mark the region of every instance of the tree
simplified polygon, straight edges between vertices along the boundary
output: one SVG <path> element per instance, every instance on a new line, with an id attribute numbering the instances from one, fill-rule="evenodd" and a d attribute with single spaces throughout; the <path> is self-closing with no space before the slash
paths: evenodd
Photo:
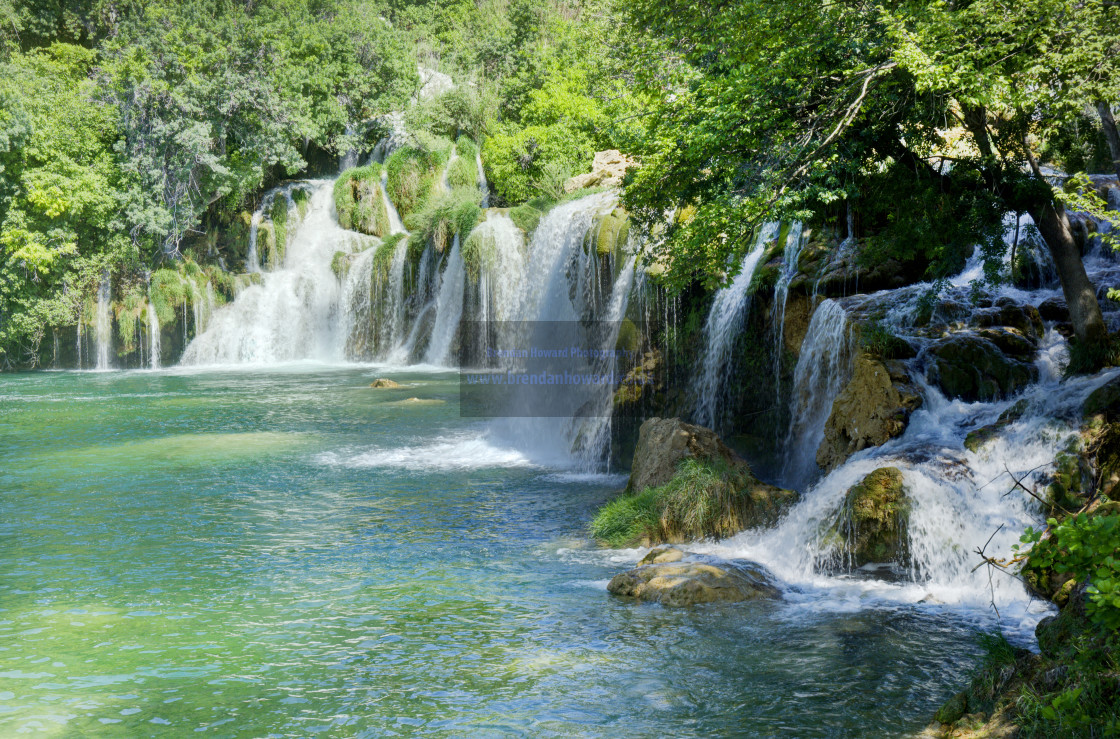
<path id="1" fill-rule="evenodd" d="M 1012 4 L 999 0 L 947 3 L 897 1 L 878 6 L 805 0 L 777 3 L 749 0 L 698 9 L 678 1 L 622 0 L 631 23 L 644 31 L 646 62 L 638 85 L 652 103 L 644 137 L 637 145 L 644 161 L 627 193 L 626 201 L 638 218 L 652 224 L 669 209 L 688 203 L 697 206 L 695 217 L 671 223 L 659 255 L 678 284 L 700 275 L 715 284 L 747 246 L 760 221 L 780 216 L 821 217 L 845 200 L 859 213 L 895 213 L 871 225 L 895 250 L 909 247 L 895 235 L 906 221 L 929 224 L 921 238 L 929 255 L 938 253 L 938 224 L 956 241 L 962 219 L 939 212 L 948 201 L 967 213 L 977 241 L 994 257 L 1000 248 L 998 226 L 1002 213 L 1027 211 L 1033 214 L 1057 264 L 1080 342 L 1097 347 L 1106 339 L 1100 310 L 1071 236 L 1068 219 L 1050 187 L 1026 168 L 1033 157 L 1029 138 L 1044 136 L 1071 113 L 1116 96 L 1117 7 L 1106 0 L 1029 0 Z M 946 129 L 963 130 L 971 145 L 963 155 L 949 156 Z M 890 190 L 875 186 L 886 179 L 925 194 L 902 205 Z"/>

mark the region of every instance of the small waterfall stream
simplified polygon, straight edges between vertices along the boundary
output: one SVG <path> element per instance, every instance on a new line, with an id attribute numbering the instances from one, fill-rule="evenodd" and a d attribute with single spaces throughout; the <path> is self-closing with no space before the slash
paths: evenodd
<path id="1" fill-rule="evenodd" d="M 800 490 L 817 476 L 816 452 L 824 437 L 824 428 L 834 401 L 848 378 L 854 354 L 847 312 L 834 300 L 826 299 L 817 308 L 812 317 L 795 370 L 793 391 L 791 399 L 791 423 L 785 446 L 785 460 L 783 468 L 783 485 Z"/>
<path id="2" fill-rule="evenodd" d="M 110 281 L 109 274 L 105 273 L 99 287 L 97 298 L 95 322 L 96 356 L 96 369 L 101 370 L 111 369 L 112 333 L 112 320 L 110 306 Z"/>
<path id="3" fill-rule="evenodd" d="M 701 426 L 714 427 L 719 425 L 719 412 L 728 375 L 734 341 L 740 333 L 751 302 L 750 288 L 756 269 L 765 253 L 767 244 L 776 237 L 780 223 L 768 223 L 763 226 L 752 248 L 743 259 L 738 274 L 730 285 L 717 292 L 704 327 L 704 351 L 692 390 L 695 400 L 694 421 Z"/>

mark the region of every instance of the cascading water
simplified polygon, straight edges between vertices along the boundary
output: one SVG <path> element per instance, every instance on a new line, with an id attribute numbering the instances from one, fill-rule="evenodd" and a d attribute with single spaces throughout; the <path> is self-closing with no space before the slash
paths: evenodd
<path id="1" fill-rule="evenodd" d="M 776 237 L 780 223 L 768 223 L 761 230 L 752 248 L 744 258 L 738 274 L 729 286 L 717 291 L 704 328 L 705 349 L 692 390 L 695 400 L 694 419 L 697 424 L 713 428 L 719 421 L 718 415 L 734 341 L 741 331 L 745 316 L 749 309 L 751 293 L 750 288 L 757 266 L 765 253 L 767 245 Z"/>
<path id="2" fill-rule="evenodd" d="M 790 284 L 793 278 L 797 274 L 803 242 L 803 223 L 794 221 L 790 226 L 783 254 L 782 269 L 775 287 L 773 328 L 774 336 L 774 370 L 775 386 L 779 402 L 781 398 L 781 368 L 784 349 L 784 324 Z"/>
<path id="3" fill-rule="evenodd" d="M 249 242 L 246 259 L 246 271 L 252 273 L 257 273 L 261 271 L 259 256 L 257 247 L 259 228 L 263 215 L 263 204 L 262 208 L 253 213 L 251 217 L 249 235 Z"/>
<path id="4" fill-rule="evenodd" d="M 489 207 L 489 188 L 484 169 L 480 151 L 476 152 L 476 162 L 478 173 L 478 181 L 479 187 L 482 193 L 481 207 L 485 209 Z"/>
<path id="5" fill-rule="evenodd" d="M 465 282 L 465 273 L 458 235 L 456 235 L 443 272 L 436 302 L 435 318 L 425 362 L 435 365 L 444 365 L 455 364 L 453 355 L 454 341 L 459 329 L 459 323 L 462 317 Z"/>
<path id="6" fill-rule="evenodd" d="M 183 364 L 264 364 L 304 359 L 333 360 L 342 359 L 344 341 L 340 340 L 337 316 L 340 293 L 339 281 L 330 268 L 336 252 L 351 253 L 376 242 L 375 238 L 344 230 L 338 225 L 333 205 L 331 181 L 314 181 L 309 209 L 305 220 L 297 227 L 286 251 L 284 263 L 279 269 L 263 274 L 261 282 L 245 288 L 232 304 L 215 310 L 205 330 L 195 336 L 183 354 Z"/>
<path id="7" fill-rule="evenodd" d="M 854 355 L 847 313 L 838 302 L 826 298 L 814 312 L 795 368 L 793 394 L 791 400 L 791 424 L 785 447 L 785 460 L 782 475 L 784 485 L 796 489 L 802 488 L 819 474 L 815 456 L 824 436 L 824 428 L 834 401 L 850 374 L 852 360 Z"/>
<path id="8" fill-rule="evenodd" d="M 103 277 L 98 290 L 96 313 L 96 346 L 97 352 L 96 369 L 101 370 L 107 370 L 111 368 L 110 356 L 112 345 L 112 323 L 110 311 L 110 282 L 108 272 Z"/>
<path id="9" fill-rule="evenodd" d="M 161 329 L 156 310 L 152 300 L 150 280 L 149 282 L 147 309 L 147 317 L 149 340 L 150 366 L 152 370 L 160 368 L 161 341 Z"/>

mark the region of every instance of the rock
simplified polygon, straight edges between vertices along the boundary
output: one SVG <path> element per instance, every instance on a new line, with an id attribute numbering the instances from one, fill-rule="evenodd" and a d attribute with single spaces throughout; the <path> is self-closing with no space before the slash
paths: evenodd
<path id="1" fill-rule="evenodd" d="M 754 564 L 725 561 L 684 552 L 674 548 L 654 549 L 634 568 L 615 576 L 608 585 L 608 591 L 615 595 L 635 598 L 640 601 L 655 602 L 667 606 L 687 606 L 700 603 L 725 602 L 780 598 L 780 593 L 763 567 Z"/>
<path id="2" fill-rule="evenodd" d="M 1001 297 L 995 301 L 992 307 L 978 310 L 972 315 L 971 323 L 979 328 L 1000 327 L 1016 329 L 1024 336 L 1036 340 L 1041 338 L 1044 332 L 1043 320 L 1038 309 L 1030 305 L 1021 305 L 1007 297 Z"/>
<path id="3" fill-rule="evenodd" d="M 381 389 L 390 389 L 401 388 L 402 385 L 392 380 L 384 378 L 379 378 L 372 382 L 369 387 Z"/>
<path id="4" fill-rule="evenodd" d="M 961 718 L 968 710 L 968 693 L 962 691 L 949 699 L 935 714 L 935 720 L 944 724 L 952 724 Z"/>
<path id="5" fill-rule="evenodd" d="M 1068 322 L 1070 321 L 1069 311 L 1066 303 L 1063 299 L 1056 297 L 1051 297 L 1040 303 L 1037 309 L 1041 319 L 1045 321 Z"/>
<path id="6" fill-rule="evenodd" d="M 427 100 L 438 96 L 455 88 L 455 84 L 450 76 L 433 69 L 418 65 L 417 69 L 420 81 L 420 86 L 417 94 L 418 100 Z"/>
<path id="7" fill-rule="evenodd" d="M 973 333 L 958 333 L 933 346 L 930 350 L 927 379 L 940 387 L 947 397 L 958 398 L 972 402 L 980 400 L 989 401 L 1008 396 L 1037 380 L 1038 370 L 1023 354 L 1007 355 L 988 337 Z M 1014 340 L 1008 338 L 1006 345 L 1013 346 Z M 1021 343 L 1015 351 L 1023 350 Z"/>
<path id="8" fill-rule="evenodd" d="M 902 473 L 898 468 L 885 467 L 874 470 L 846 493 L 843 512 L 837 533 L 846 543 L 848 562 L 854 567 L 860 567 L 867 564 L 893 562 L 904 564 L 909 560 L 907 527 L 909 516 L 909 503 Z"/>
<path id="9" fill-rule="evenodd" d="M 746 461 L 737 455 L 711 430 L 685 423 L 678 419 L 651 418 L 641 424 L 626 493 L 600 510 L 591 526 L 594 537 L 613 546 L 631 546 L 635 544 L 677 543 L 704 538 L 723 538 L 750 528 L 773 525 L 787 508 L 798 500 L 798 493 L 761 482 L 753 473 Z M 684 464 L 694 459 L 699 465 Z"/>
<path id="10" fill-rule="evenodd" d="M 711 430 L 683 422 L 680 418 L 663 419 L 655 417 L 645 421 L 641 426 L 632 464 L 627 490 L 636 492 L 652 487 L 658 487 L 667 483 L 674 477 L 681 462 L 689 457 L 705 460 L 722 460 L 735 467 L 747 465 Z"/>
<path id="11" fill-rule="evenodd" d="M 853 454 L 869 446 L 876 446 L 902 434 L 907 426 L 911 412 L 921 404 L 921 396 L 903 381 L 898 383 L 882 362 L 863 356 L 857 359 L 852 377 L 836 399 L 825 427 L 824 438 L 816 454 L 817 463 L 826 471 L 833 470 Z"/>
<path id="12" fill-rule="evenodd" d="M 974 453 L 995 438 L 1002 429 L 1021 418 L 1027 407 L 1027 401 L 1023 399 L 1014 404 L 1001 413 L 996 422 L 976 429 L 967 434 L 964 443 L 965 448 Z"/>
<path id="13" fill-rule="evenodd" d="M 565 192 L 569 193 L 580 189 L 594 187 L 616 187 L 621 185 L 625 173 L 628 169 L 637 165 L 637 161 L 617 150 L 606 150 L 595 153 L 592 168 L 592 172 L 575 176 L 567 180 L 564 187 Z"/>

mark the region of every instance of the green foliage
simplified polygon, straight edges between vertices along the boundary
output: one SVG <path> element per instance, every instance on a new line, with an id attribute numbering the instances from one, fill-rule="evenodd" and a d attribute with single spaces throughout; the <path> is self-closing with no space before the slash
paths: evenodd
<path id="1" fill-rule="evenodd" d="M 472 152 L 469 156 L 460 151 L 459 157 L 452 162 L 448 172 L 448 182 L 451 188 L 462 188 L 477 187 L 478 179 L 478 169 Z M 464 147 L 459 146 L 460 150 Z"/>
<path id="2" fill-rule="evenodd" d="M 1087 609 L 1090 619 L 1104 628 L 1115 630 L 1120 629 L 1120 515 L 1094 515 L 1090 513 L 1078 513 L 1059 522 L 1053 518 L 1048 520 L 1050 537 L 1043 539 L 1042 532 L 1030 527 L 1021 539 L 1022 544 L 1030 544 L 1029 555 L 1024 571 L 1069 573 L 1078 581 L 1089 579 L 1089 600 Z"/>
<path id="3" fill-rule="evenodd" d="M 656 531 L 659 523 L 659 489 L 649 488 L 634 495 L 625 495 L 607 503 L 596 515 L 591 525 L 591 536 L 610 547 L 619 548 L 640 544 L 650 533 Z"/>

